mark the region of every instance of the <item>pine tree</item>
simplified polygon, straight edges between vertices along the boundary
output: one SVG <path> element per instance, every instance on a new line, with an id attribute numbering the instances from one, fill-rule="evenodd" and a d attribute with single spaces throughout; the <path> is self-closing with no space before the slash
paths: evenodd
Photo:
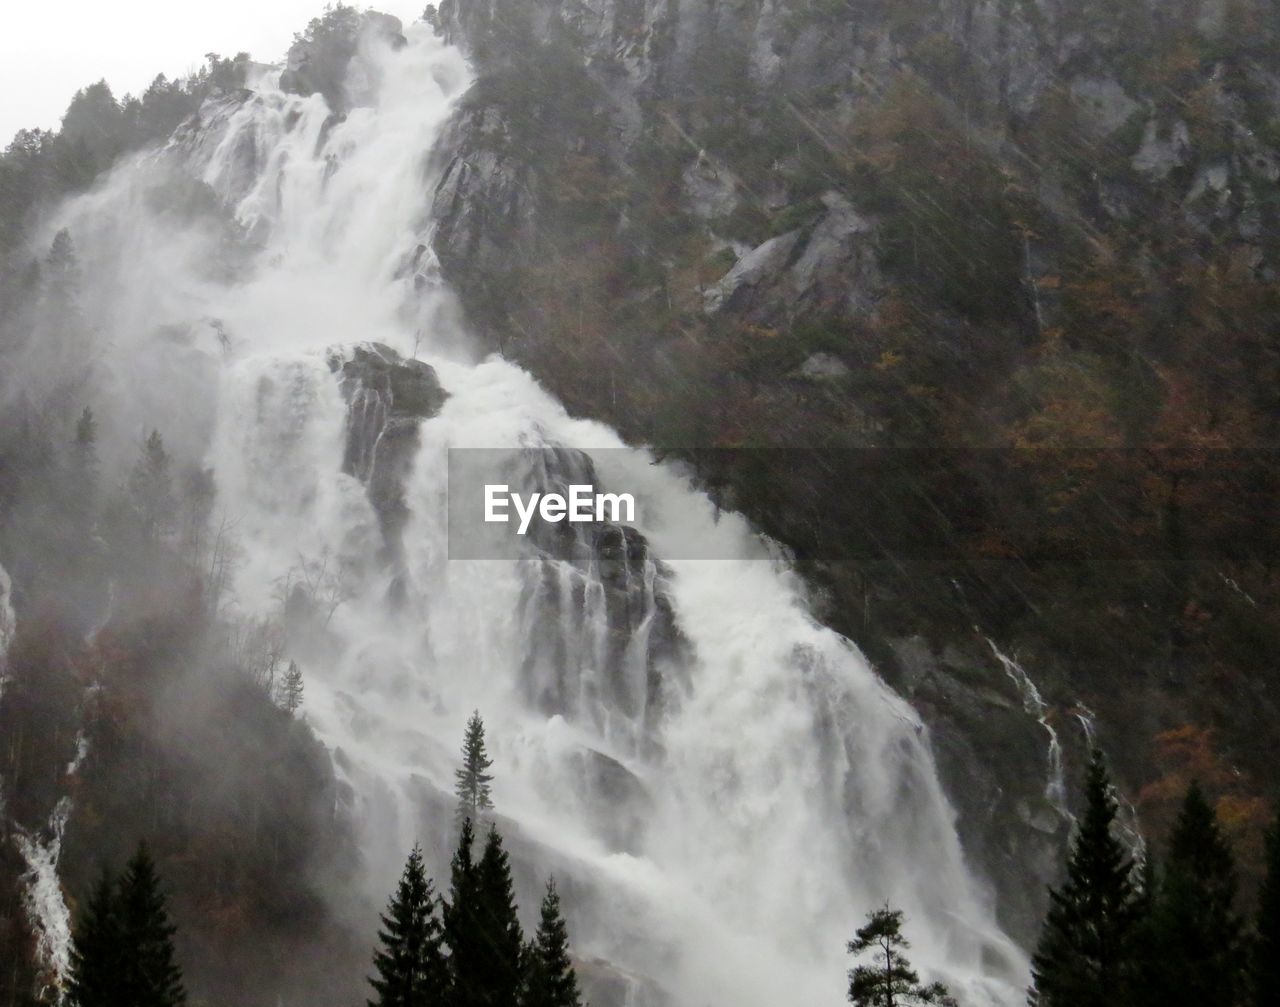
<path id="1" fill-rule="evenodd" d="M 1151 919 L 1149 957 L 1144 984 L 1144 1000 L 1162 1007 L 1236 1007 L 1243 991 L 1246 960 L 1241 921 L 1234 911 L 1236 881 L 1234 859 L 1211 808 L 1198 784 L 1191 784 L 1169 841 L 1165 869 Z"/>
<path id="2" fill-rule="evenodd" d="M 517 915 L 508 856 L 496 827 L 490 825 L 484 850 L 477 868 L 477 883 L 479 902 L 479 918 L 485 937 L 483 963 L 479 974 L 485 987 L 485 1002 L 493 1007 L 514 1007 L 522 985 L 524 957 L 524 941 Z"/>
<path id="3" fill-rule="evenodd" d="M 97 424 L 95 416 L 89 407 L 85 407 L 76 423 L 74 456 L 77 470 L 82 473 L 96 475 L 97 465 L 96 443 L 97 439 Z"/>
<path id="4" fill-rule="evenodd" d="M 304 685 L 302 673 L 295 660 L 291 660 L 281 682 L 278 701 L 281 707 L 292 715 L 301 707 L 304 689 Z"/>
<path id="5" fill-rule="evenodd" d="M 67 505 L 72 524 L 73 537 L 76 548 L 83 549 L 94 523 L 98 492 L 97 426 L 93 411 L 86 406 L 77 421 L 70 468 L 66 485 Z"/>
<path id="6" fill-rule="evenodd" d="M 1280 1007 L 1280 815 L 1266 834 L 1266 875 L 1259 892 L 1253 976 L 1253 1007 Z"/>
<path id="7" fill-rule="evenodd" d="M 486 1007 L 487 1002 L 478 979 L 484 960 L 483 948 L 485 936 L 479 913 L 479 883 L 477 867 L 473 859 L 474 831 L 470 818 L 462 822 L 458 847 L 452 860 L 450 894 L 443 910 L 443 927 L 444 939 L 450 953 L 447 959 L 449 974 L 449 1007 Z"/>
<path id="8" fill-rule="evenodd" d="M 132 1007 L 181 1007 L 186 1001 L 181 972 L 175 960 L 172 938 L 176 930 L 169 922 L 166 906 L 154 865 L 145 844 L 140 843 L 136 853 L 129 862 L 118 886 L 118 913 L 122 951 L 122 965 L 119 973 L 118 990 L 122 1003 Z"/>
<path id="9" fill-rule="evenodd" d="M 457 817 L 459 821 L 469 818 L 473 821 L 479 821 L 483 812 L 492 810 L 493 806 L 490 794 L 490 785 L 494 777 L 487 772 L 493 763 L 486 754 L 483 723 L 479 711 L 474 711 L 467 724 L 462 752 L 463 766 L 456 770 Z"/>
<path id="10" fill-rule="evenodd" d="M 847 946 L 849 954 L 860 955 L 869 950 L 873 951 L 872 964 L 857 966 L 849 972 L 848 1000 L 857 1007 L 907 1007 L 913 1005 L 944 1003 L 947 996 L 947 989 L 940 983 L 922 985 L 903 952 L 911 946 L 901 932 L 903 913 L 886 906 L 870 914 L 866 925 L 859 929 Z"/>
<path id="11" fill-rule="evenodd" d="M 136 511 L 140 519 L 144 536 L 148 541 L 153 540 L 168 528 L 173 515 L 174 505 L 169 468 L 171 463 L 159 431 L 153 430 L 144 445 L 141 455 L 130 476 L 129 490 Z"/>
<path id="12" fill-rule="evenodd" d="M 1094 750 L 1085 781 L 1085 811 L 1074 838 L 1063 887 L 1050 891 L 1050 908 L 1033 961 L 1032 1001 L 1044 1007 L 1099 1007 L 1127 1003 L 1135 980 L 1137 928 L 1141 917 L 1141 896 L 1133 882 L 1133 865 L 1113 830 L 1117 809 L 1108 774 L 1100 752 Z"/>
<path id="13" fill-rule="evenodd" d="M 123 946 L 120 925 L 117 888 L 109 873 L 104 869 L 99 881 L 90 896 L 74 931 L 71 953 L 71 968 L 66 989 L 66 1003 L 71 1007 L 124 1007 L 119 997 L 118 980 L 122 968 Z"/>
<path id="14" fill-rule="evenodd" d="M 560 911 L 560 902 L 553 878 L 548 883 L 541 907 L 541 917 L 536 936 L 527 949 L 526 985 L 520 1007 L 581 1007 L 576 975 L 569 959 L 567 927 Z"/>
<path id="15" fill-rule="evenodd" d="M 369 1002 L 369 1007 L 441 1007 L 448 990 L 448 973 L 443 953 L 443 937 L 441 921 L 436 914 L 437 900 L 430 881 L 425 874 L 420 846 L 415 846 L 409 856 L 401 878 L 385 914 L 381 916 L 382 927 L 378 935 L 382 947 L 375 952 L 374 963 L 378 976 L 369 980 L 378 996 Z"/>

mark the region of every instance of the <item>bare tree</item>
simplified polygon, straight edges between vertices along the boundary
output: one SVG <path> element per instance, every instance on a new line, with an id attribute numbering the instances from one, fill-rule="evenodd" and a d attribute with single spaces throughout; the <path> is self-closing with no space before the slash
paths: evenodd
<path id="1" fill-rule="evenodd" d="M 286 624 L 298 619 L 314 618 L 323 627 L 327 627 L 339 607 L 353 596 L 339 570 L 331 562 L 331 556 L 327 548 L 314 558 L 299 554 L 298 561 L 284 576 L 275 582 L 275 597 L 281 607 Z"/>

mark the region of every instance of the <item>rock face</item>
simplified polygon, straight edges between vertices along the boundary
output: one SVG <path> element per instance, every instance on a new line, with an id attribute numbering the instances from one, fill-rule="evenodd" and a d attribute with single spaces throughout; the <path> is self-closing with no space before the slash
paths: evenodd
<path id="1" fill-rule="evenodd" d="M 607 725 L 628 724 L 625 743 L 643 752 L 651 745 L 652 729 L 688 666 L 688 648 L 676 622 L 669 590 L 670 573 L 640 532 L 631 526 L 607 521 L 549 524 L 536 518 L 529 531 L 536 550 L 529 564 L 520 616 L 531 632 L 521 674 L 531 702 L 547 713 L 589 719 L 603 730 Z M 589 456 L 573 449 L 544 449 L 536 452 L 532 471 L 521 492 L 545 491 L 558 485 L 601 485 Z M 612 793 L 621 780 L 620 799 L 634 788 L 601 757 L 593 762 L 590 778 Z M 637 816 L 621 834 L 637 836 L 644 816 Z"/>
<path id="2" fill-rule="evenodd" d="M 883 286 L 876 260 L 873 224 L 857 212 L 845 197 L 830 191 L 821 197 L 822 214 L 811 226 L 772 238 L 743 255 L 726 275 L 704 293 L 705 310 L 710 314 L 725 311 L 756 323 L 778 323 L 812 309 L 837 305 L 854 315 L 865 315 L 880 295 Z"/>
<path id="3" fill-rule="evenodd" d="M 1161 333 L 1192 304 L 1187 276 L 1227 277 L 1261 319 L 1280 256 L 1280 212 L 1272 193 L 1280 168 L 1280 74 L 1268 29 L 1256 38 L 1218 3 L 1193 4 L 1179 15 L 1143 0 L 1117 5 L 947 0 L 930 5 L 749 0 L 734 4 L 660 0 L 443 0 L 437 28 L 471 54 L 478 76 L 441 147 L 433 245 L 481 338 L 530 369 L 575 411 L 607 420 L 630 438 L 675 449 L 744 444 L 834 449 L 830 464 L 798 473 L 784 461 L 713 489 L 779 540 L 824 541 L 850 534 L 820 503 L 848 488 L 837 451 L 921 443 L 1002 444 L 1101 436 L 1068 424 L 1099 415 L 1099 396 L 1153 403 L 1171 371 L 1204 349 L 1186 332 L 1166 355 Z M 868 572 L 821 559 L 801 562 L 826 620 L 859 643 L 930 724 L 970 857 L 998 886 L 1002 919 L 1029 946 L 1068 830 L 1025 766 L 1044 766 L 1044 731 L 1011 694 L 974 626 L 1042 655 L 1061 653 L 1045 696 L 1059 721 L 1085 697 L 1130 792 L 1165 772 L 1155 751 L 1158 732 L 1221 702 L 1197 691 L 1217 657 L 1186 654 L 1176 612 L 1136 633 L 1147 586 L 1136 582 L 1099 601 L 1112 588 L 965 562 L 951 569 L 887 555 Z M 624 529 L 544 549 L 597 570 L 611 635 L 630 625 L 633 597 L 616 586 L 636 582 L 644 546 Z M 563 568 L 548 562 L 545 598 L 581 607 L 586 586 L 562 588 Z M 1156 411 L 1115 417 L 1116 441 L 1170 419 Z M 576 683 L 533 676 L 547 709 L 558 709 Z M 1147 692 L 1161 697 L 1141 739 L 1124 730 Z M 630 683 L 618 703 L 645 694 L 617 670 L 626 649 L 619 634 L 609 681 Z M 1244 713 L 1235 717 L 1233 752 L 1252 751 Z M 1171 687 L 1160 655 L 1196 668 Z M 779 517 L 778 500 L 805 503 L 805 518 Z M 1126 670 L 1123 690 L 1097 670 L 1115 661 Z M 1106 631 L 1094 629 L 1099 609 L 1117 614 Z M 549 668 L 557 643 L 538 644 Z"/>
<path id="4" fill-rule="evenodd" d="M 909 698 L 930 724 L 944 784 L 958 812 L 961 838 L 983 875 L 994 880 L 1004 923 L 1013 933 L 1035 935 L 1042 919 L 1042 890 L 1058 882 L 1060 853 L 1072 823 L 1046 799 L 1047 747 L 1045 732 L 1025 711 L 1006 675 L 991 658 L 982 659 L 980 650 L 949 646 L 937 654 L 921 637 L 893 640 L 891 656 L 879 665 L 892 684 Z M 1010 774 L 1007 767 L 1020 766 L 1023 772 Z M 1080 745 L 1072 754 L 1084 754 Z"/>
<path id="5" fill-rule="evenodd" d="M 382 560 L 399 572 L 403 562 L 402 532 L 409 513 L 404 498 L 404 483 L 412 465 L 418 444 L 419 423 L 438 414 L 448 394 L 440 386 L 434 369 L 419 360 L 407 360 L 383 344 L 374 343 L 355 346 L 350 352 L 331 351 L 328 358 L 330 369 L 339 376 L 342 393 L 348 404 L 347 435 L 342 470 L 364 483 L 379 520 L 384 546 Z M 397 577 L 392 590 L 398 593 L 403 588 Z"/>

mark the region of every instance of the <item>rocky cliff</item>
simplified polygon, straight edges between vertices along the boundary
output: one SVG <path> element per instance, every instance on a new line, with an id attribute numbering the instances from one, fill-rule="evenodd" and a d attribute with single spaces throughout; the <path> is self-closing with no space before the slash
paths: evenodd
<path id="1" fill-rule="evenodd" d="M 1244 451 L 1275 443 L 1280 352 L 1277 293 L 1280 66 L 1275 11 L 1249 0 L 1061 4 L 1044 0 L 831 3 L 826 0 L 538 0 L 447 0 L 428 17 L 471 54 L 478 76 L 442 146 L 434 250 L 488 344 L 526 365 L 577 411 L 609 420 L 632 438 L 693 457 L 709 488 L 795 549 L 827 620 L 856 640 L 929 720 L 971 857 L 996 886 L 1006 924 L 1025 942 L 1034 933 L 1071 814 L 1055 797 L 1096 732 L 1153 834 L 1159 834 L 1174 781 L 1207 777 L 1239 824 L 1259 818 L 1273 783 L 1266 754 L 1275 740 L 1276 536 L 1267 501 L 1276 479 L 1269 457 L 1234 469 Z M 851 556 L 834 545 L 862 533 L 849 511 L 828 505 L 856 482 L 865 452 L 939 448 L 937 464 L 879 488 L 882 513 L 924 497 L 943 515 L 949 547 L 932 554 L 895 545 Z M 1008 651 L 1045 694 L 1039 707 L 1000 655 Z M 706 448 L 779 448 L 748 465 Z M 1230 459 L 1229 472 L 1204 478 L 1204 458 Z"/>

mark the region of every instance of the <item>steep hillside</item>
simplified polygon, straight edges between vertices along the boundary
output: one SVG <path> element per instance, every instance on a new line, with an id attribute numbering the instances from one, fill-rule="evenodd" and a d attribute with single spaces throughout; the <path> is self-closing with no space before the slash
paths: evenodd
<path id="1" fill-rule="evenodd" d="M 671 2 L 525 3 L 446 0 L 434 16 L 445 35 L 467 47 L 480 71 L 444 145 L 435 247 L 475 326 L 584 414 L 606 418 L 633 438 L 693 459 L 708 486 L 796 550 L 829 623 L 852 636 L 932 723 L 971 848 L 1001 882 L 1008 923 L 1028 937 L 1067 821 L 1026 767 L 1046 758 L 1043 713 L 1078 768 L 1092 718 L 1146 824 L 1158 835 L 1176 787 L 1192 774 L 1211 779 L 1234 822 L 1256 824 L 1275 783 L 1277 610 L 1274 446 L 1280 420 L 1277 262 L 1280 82 L 1275 7 L 1248 2 L 1168 4 Z M 987 638 L 1026 668 L 1048 705 L 1026 701 Z"/>

